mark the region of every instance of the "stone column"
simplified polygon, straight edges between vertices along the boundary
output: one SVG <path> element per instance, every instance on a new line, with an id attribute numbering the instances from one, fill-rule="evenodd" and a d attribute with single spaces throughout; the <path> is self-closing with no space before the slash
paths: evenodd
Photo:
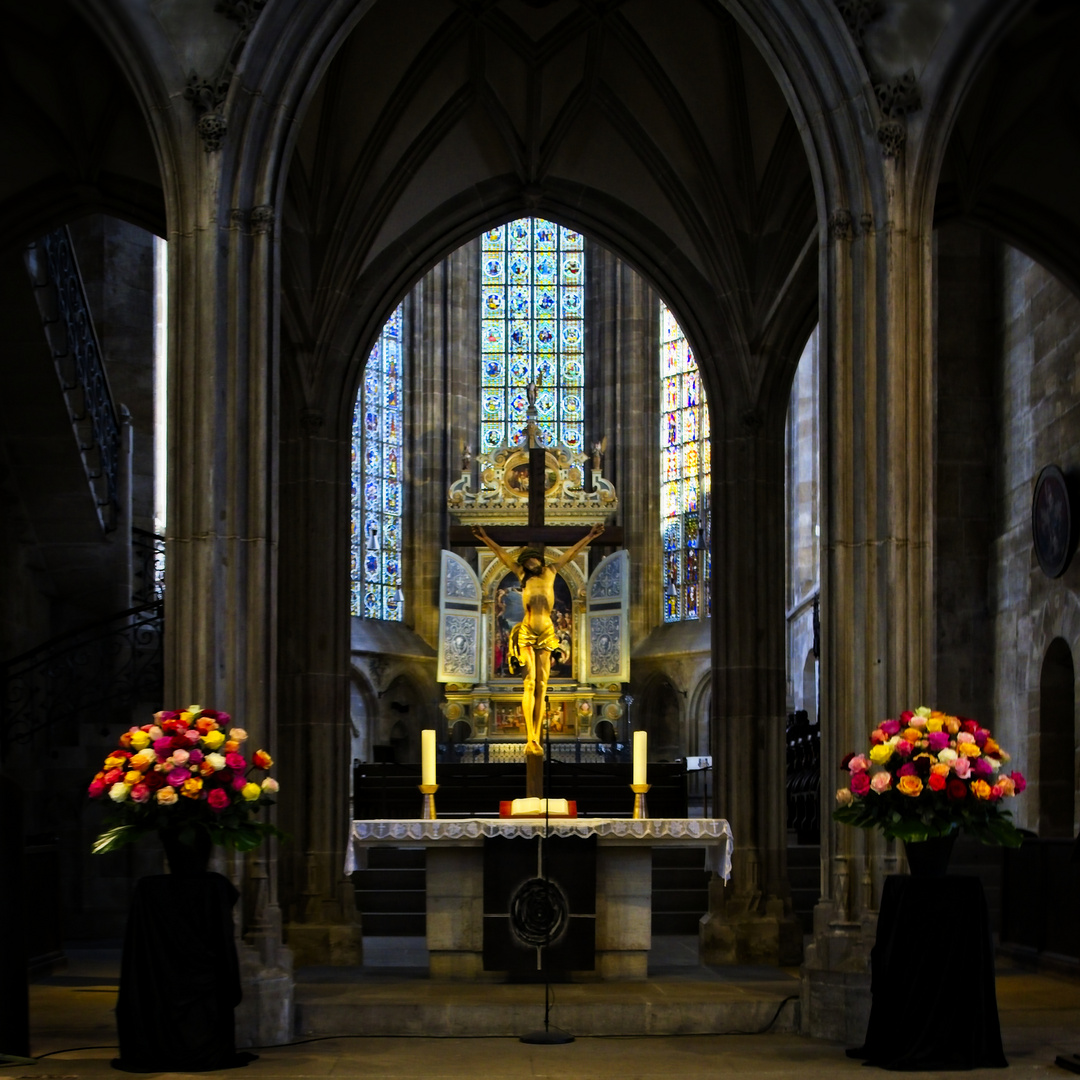
<path id="1" fill-rule="evenodd" d="M 933 490 L 932 447 L 933 421 L 929 299 L 930 240 L 908 216 L 897 158 L 884 160 L 884 200 L 880 209 L 855 215 L 845 207 L 833 210 L 823 245 L 822 483 L 824 492 L 822 522 L 822 898 L 814 912 L 814 938 L 804 965 L 804 1025 L 814 1036 L 860 1040 L 869 1008 L 867 960 L 876 927 L 876 907 L 884 875 L 897 868 L 897 846 L 874 834 L 832 824 L 833 791 L 842 784 L 838 762 L 846 752 L 865 748 L 872 724 L 920 703 L 932 689 L 930 654 L 933 635 L 930 527 Z"/>
<path id="2" fill-rule="evenodd" d="M 170 300 L 168 569 L 165 700 L 174 708 L 193 703 L 228 711 L 250 734 L 252 746 L 274 746 L 276 736 L 277 498 L 277 372 L 275 363 L 273 213 L 268 205 L 229 211 L 222 200 L 219 153 L 206 153 L 191 132 L 191 152 L 197 163 L 181 188 L 185 198 L 169 227 Z M 290 954 L 282 946 L 274 862 L 262 851 L 230 860 L 230 870 L 244 888 L 241 959 L 246 995 L 237 1019 L 241 1046 L 287 1039 L 292 987 Z"/>

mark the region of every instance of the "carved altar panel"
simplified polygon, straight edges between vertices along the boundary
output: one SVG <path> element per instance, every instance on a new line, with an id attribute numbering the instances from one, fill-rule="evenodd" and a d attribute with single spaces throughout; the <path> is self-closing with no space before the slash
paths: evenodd
<path id="1" fill-rule="evenodd" d="M 482 680 L 481 663 L 483 630 L 481 612 L 482 605 L 480 583 L 468 563 L 451 552 L 443 550 L 440 569 L 440 614 L 437 680 L 444 682 L 476 682 Z"/>
<path id="2" fill-rule="evenodd" d="M 589 580 L 587 592 L 587 640 L 586 679 L 590 681 L 627 682 L 630 676 L 629 626 L 628 619 L 629 581 L 629 558 L 627 550 L 620 550 L 605 558 L 599 565 Z"/>

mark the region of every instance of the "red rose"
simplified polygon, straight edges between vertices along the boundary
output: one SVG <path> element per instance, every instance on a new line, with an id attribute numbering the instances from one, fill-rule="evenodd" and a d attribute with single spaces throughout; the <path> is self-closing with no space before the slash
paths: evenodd
<path id="1" fill-rule="evenodd" d="M 864 796 L 870 791 L 870 779 L 865 771 L 860 771 L 852 774 L 850 787 L 853 794 L 857 796 Z"/>
<path id="2" fill-rule="evenodd" d="M 154 770 L 145 774 L 144 781 L 151 790 L 154 791 L 163 787 L 167 784 L 163 773 Z"/>
<path id="3" fill-rule="evenodd" d="M 901 722 L 905 728 L 909 726 L 911 721 L 914 716 L 914 712 L 910 710 L 906 710 L 901 713 Z"/>
<path id="4" fill-rule="evenodd" d="M 847 770 L 851 761 L 856 756 L 853 752 L 847 754 L 842 760 L 839 767 L 843 770 Z M 257 757 L 259 752 L 258 751 L 256 757 Z"/>
<path id="5" fill-rule="evenodd" d="M 1010 776 L 1015 786 L 1016 795 L 1022 793 L 1026 787 L 1026 781 L 1022 774 L 1018 771 L 1011 771 Z"/>
<path id="6" fill-rule="evenodd" d="M 936 773 L 931 773 L 928 778 L 928 785 L 932 791 L 939 792 L 945 789 L 946 785 L 946 780 L 944 776 Z"/>
<path id="7" fill-rule="evenodd" d="M 227 792 L 220 788 L 215 788 L 208 793 L 207 800 L 211 808 L 216 811 L 220 811 L 227 807 L 230 801 Z"/>
<path id="8" fill-rule="evenodd" d="M 123 771 L 117 768 L 115 768 L 108 771 L 103 778 L 105 784 L 109 786 L 122 780 L 123 778 Z"/>
<path id="9" fill-rule="evenodd" d="M 88 795 L 91 798 L 96 798 L 101 796 L 106 790 L 106 786 L 104 782 L 96 779 L 89 784 Z"/>
<path id="10" fill-rule="evenodd" d="M 955 778 L 950 778 L 947 784 L 947 795 L 950 800 L 961 801 L 967 797 L 967 787 L 962 780 Z"/>
<path id="11" fill-rule="evenodd" d="M 979 729 L 979 725 L 976 721 L 969 719 L 957 717 L 962 722 L 961 724 L 962 730 L 971 734 L 975 735 Z"/>

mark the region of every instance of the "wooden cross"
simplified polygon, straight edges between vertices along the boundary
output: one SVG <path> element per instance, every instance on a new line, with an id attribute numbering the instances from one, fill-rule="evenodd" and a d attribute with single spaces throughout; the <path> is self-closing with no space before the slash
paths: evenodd
<path id="1" fill-rule="evenodd" d="M 539 442 L 539 429 L 536 423 L 535 384 L 529 386 L 529 406 L 527 412 L 526 432 L 529 446 L 528 475 L 528 524 L 524 526 L 485 526 L 485 530 L 491 539 L 507 549 L 527 545 L 543 550 L 544 546 L 570 547 L 590 531 L 587 526 L 558 526 L 545 524 L 546 450 Z M 449 542 L 451 546 L 471 546 L 477 543 L 471 526 L 451 525 L 449 529 Z M 622 547 L 622 528 L 618 526 L 606 526 L 603 534 L 595 541 L 593 546 Z"/>

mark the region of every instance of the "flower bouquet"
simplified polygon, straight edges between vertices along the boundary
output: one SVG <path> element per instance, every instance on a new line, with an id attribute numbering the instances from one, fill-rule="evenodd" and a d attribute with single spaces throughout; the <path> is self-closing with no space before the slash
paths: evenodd
<path id="1" fill-rule="evenodd" d="M 151 725 L 134 726 L 120 736 L 118 748 L 111 752 L 89 786 L 88 797 L 110 805 L 113 824 L 95 840 L 92 851 L 97 854 L 113 851 L 147 833 L 166 830 L 179 834 L 180 841 L 192 845 L 198 832 L 206 833 L 215 842 L 243 851 L 255 848 L 265 837 L 282 835 L 273 824 L 252 819 L 258 808 L 274 804 L 270 797 L 278 791 L 278 782 L 266 774 L 274 762 L 265 750 L 256 750 L 249 760 L 241 751 L 248 734 L 240 727 L 232 727 L 229 714 L 193 705 L 184 710 L 157 712 Z"/>
<path id="2" fill-rule="evenodd" d="M 837 790 L 834 820 L 862 828 L 880 828 L 886 837 L 912 842 L 947 836 L 960 827 L 984 843 L 1018 847 L 1022 838 L 1001 802 L 1020 793 L 1027 787 L 1023 775 L 1015 770 L 1005 775 L 1002 767 L 1009 759 L 988 730 L 974 721 L 922 707 L 885 721 L 871 732 L 869 753 L 847 754 L 840 767 L 850 773 L 850 786 Z"/>

